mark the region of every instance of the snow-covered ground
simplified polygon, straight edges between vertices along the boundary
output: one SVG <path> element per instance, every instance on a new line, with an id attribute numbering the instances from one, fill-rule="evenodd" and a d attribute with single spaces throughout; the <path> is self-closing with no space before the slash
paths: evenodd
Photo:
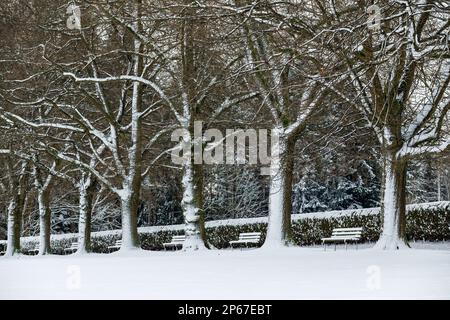
<path id="1" fill-rule="evenodd" d="M 314 299 L 318 298 L 339 299 L 417 299 L 450 299 L 450 249 L 448 244 L 432 244 L 423 249 L 415 249 L 392 252 L 368 249 L 344 251 L 342 247 L 335 251 L 318 248 L 288 248 L 275 251 L 253 250 L 217 250 L 198 253 L 140 251 L 127 253 L 95 254 L 84 256 L 61 256 L 0 258 L 0 299 L 26 298 L 37 299 L 243 299 Z"/>

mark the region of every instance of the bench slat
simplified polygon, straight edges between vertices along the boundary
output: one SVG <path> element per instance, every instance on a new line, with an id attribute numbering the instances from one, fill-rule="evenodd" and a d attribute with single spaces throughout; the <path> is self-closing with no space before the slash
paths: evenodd
<path id="1" fill-rule="evenodd" d="M 361 240 L 363 231 L 363 227 L 358 227 L 354 228 L 333 228 L 331 237 L 323 238 L 322 237 L 322 242 L 330 242 L 335 241 L 333 242 L 342 241 L 344 242 L 349 241 L 357 241 Z"/>
<path id="2" fill-rule="evenodd" d="M 258 243 L 259 241 L 260 240 L 243 241 L 239 240 L 236 240 L 228 242 L 231 244 L 242 243 Z"/>
<path id="3" fill-rule="evenodd" d="M 331 237 L 335 238 L 346 237 L 360 237 L 363 235 L 357 234 L 359 235 L 351 234 L 348 234 L 344 235 L 332 235 Z"/>
<path id="4" fill-rule="evenodd" d="M 229 241 L 229 243 L 233 248 L 233 244 L 242 244 L 251 243 L 256 244 L 260 242 L 261 236 L 261 232 L 249 232 L 245 233 L 240 233 L 238 239 L 238 240 Z"/>
<path id="5" fill-rule="evenodd" d="M 344 232 L 332 232 L 332 234 L 337 234 L 335 235 L 344 234 L 361 234 L 363 233 L 359 231 L 355 232 L 350 231 L 346 231 Z"/>
<path id="6" fill-rule="evenodd" d="M 248 238 L 258 238 L 261 236 L 257 235 L 249 235 L 245 236 L 239 235 L 238 239 L 239 238 L 245 239 Z"/>
<path id="7" fill-rule="evenodd" d="M 339 233 L 334 232 L 332 233 L 333 237 L 334 235 L 338 236 L 343 235 L 360 235 L 363 233 L 359 232 L 343 232 Z"/>
<path id="8" fill-rule="evenodd" d="M 172 236 L 171 242 L 165 243 L 163 243 L 163 246 L 166 247 L 175 247 L 182 246 L 186 239 L 186 235 L 174 235 L 176 236 Z"/>
<path id="9" fill-rule="evenodd" d="M 337 239 L 352 238 L 361 238 L 361 236 L 356 236 L 349 235 L 345 236 L 333 236 L 326 238 L 321 238 L 324 239 Z"/>

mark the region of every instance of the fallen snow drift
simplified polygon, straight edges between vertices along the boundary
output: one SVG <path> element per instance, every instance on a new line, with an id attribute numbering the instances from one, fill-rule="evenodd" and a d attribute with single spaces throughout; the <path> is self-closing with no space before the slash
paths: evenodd
<path id="1" fill-rule="evenodd" d="M 312 299 L 316 298 L 339 299 L 450 299 L 450 250 L 423 250 L 415 249 L 392 252 L 377 251 L 372 249 L 325 251 L 320 248 L 283 248 L 272 252 L 263 249 L 249 250 L 226 250 L 189 253 L 140 251 L 124 253 L 104 254 L 93 254 L 82 256 L 57 256 L 0 258 L 0 299 L 22 298 L 27 299 Z"/>

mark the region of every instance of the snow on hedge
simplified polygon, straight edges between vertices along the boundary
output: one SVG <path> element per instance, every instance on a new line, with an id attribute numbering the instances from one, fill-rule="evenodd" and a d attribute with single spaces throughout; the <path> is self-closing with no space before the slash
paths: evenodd
<path id="1" fill-rule="evenodd" d="M 356 209 L 309 213 L 292 215 L 292 221 L 296 221 L 304 219 L 319 219 L 336 218 L 345 216 L 364 215 L 374 215 L 379 214 L 380 208 L 376 207 L 377 208 Z M 205 223 L 207 228 L 211 228 L 228 225 L 233 226 L 267 223 L 267 216 L 263 217 L 231 219 L 209 221 Z M 420 209 L 425 210 L 450 209 L 450 201 L 441 201 L 439 202 L 435 202 L 416 204 L 407 205 L 407 211 Z M 162 231 L 180 231 L 184 230 L 184 224 L 179 224 L 177 225 L 156 226 L 142 227 L 138 228 L 139 233 L 156 233 Z M 121 234 L 121 229 L 116 230 L 102 231 L 92 233 L 92 238 L 101 237 Z M 72 239 L 77 238 L 77 233 L 69 233 L 67 234 L 58 234 L 52 235 L 52 240 Z M 38 240 L 38 236 L 33 236 L 31 237 L 22 237 L 20 242 L 25 243 Z M 6 240 L 0 240 L 0 244 L 6 244 Z"/>
<path id="2" fill-rule="evenodd" d="M 300 214 L 292 214 L 292 221 L 297 221 L 303 219 L 319 219 L 336 218 L 344 216 L 360 215 L 374 215 L 379 214 L 380 207 L 373 208 L 341 210 L 323 212 L 319 212 Z M 206 227 L 216 227 L 226 225 L 241 225 L 263 223 L 267 223 L 267 217 L 259 217 L 255 218 L 244 218 L 236 219 L 218 220 L 206 222 Z M 434 202 L 415 204 L 407 205 L 407 211 L 421 209 L 433 210 L 450 208 L 450 201 L 441 201 L 439 202 Z"/>

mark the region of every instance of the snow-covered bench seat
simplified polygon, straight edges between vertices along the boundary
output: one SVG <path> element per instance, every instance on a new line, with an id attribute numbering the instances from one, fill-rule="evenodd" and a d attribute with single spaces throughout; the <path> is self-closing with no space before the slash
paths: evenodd
<path id="1" fill-rule="evenodd" d="M 65 248 L 64 251 L 65 252 L 74 252 L 78 250 L 78 242 L 73 242 L 69 248 Z"/>
<path id="2" fill-rule="evenodd" d="M 176 249 L 179 247 L 181 249 L 186 238 L 185 235 L 178 235 L 172 237 L 171 242 L 165 243 L 163 243 L 164 249 L 167 250 L 167 248 L 172 248 Z"/>
<path id="3" fill-rule="evenodd" d="M 245 244 L 247 248 L 249 243 L 256 244 L 258 244 L 260 241 L 261 236 L 261 232 L 252 232 L 250 233 L 240 233 L 239 236 L 238 240 L 234 240 L 229 242 L 231 247 L 234 248 L 235 245 Z"/>
<path id="4" fill-rule="evenodd" d="M 110 252 L 114 250 L 119 250 L 122 245 L 122 240 L 116 240 L 114 245 L 110 246 L 108 246 L 108 249 Z"/>
<path id="5" fill-rule="evenodd" d="M 330 242 L 335 243 L 335 251 L 336 249 L 336 244 L 339 242 L 344 242 L 346 250 L 347 248 L 347 244 L 348 242 L 352 242 L 356 243 L 356 249 L 357 247 L 357 242 L 361 240 L 362 233 L 363 229 L 362 227 L 358 227 L 354 228 L 336 228 L 332 230 L 332 236 L 327 238 L 322 238 L 322 243 L 324 246 L 325 251 L 326 249 L 326 242 Z"/>

